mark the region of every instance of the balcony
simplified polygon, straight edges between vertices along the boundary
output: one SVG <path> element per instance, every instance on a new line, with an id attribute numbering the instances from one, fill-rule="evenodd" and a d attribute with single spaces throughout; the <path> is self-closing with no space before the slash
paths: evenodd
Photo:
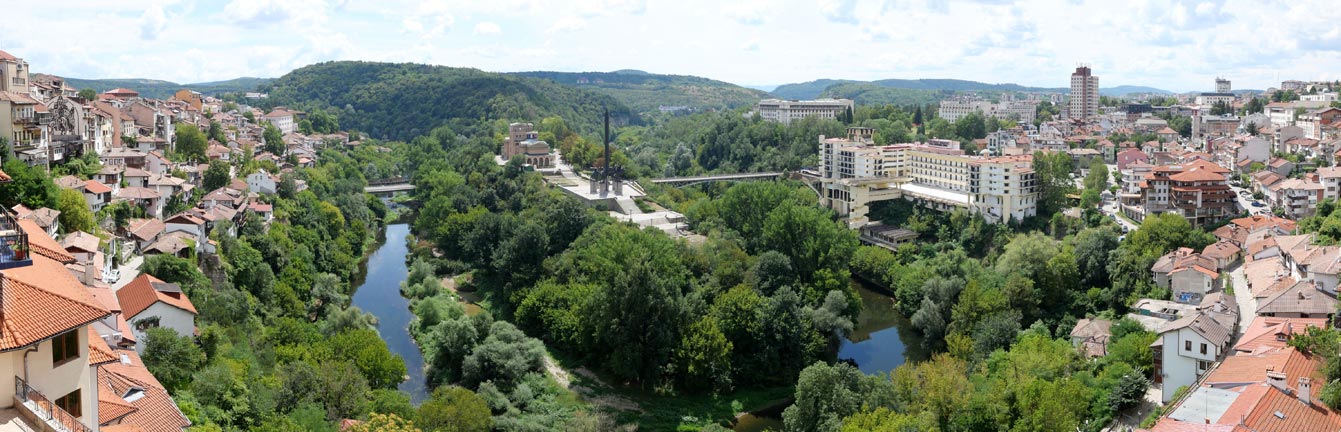
<path id="1" fill-rule="evenodd" d="M 76 417 L 62 409 L 44 395 L 32 388 L 22 379 L 15 376 L 15 406 L 21 416 L 44 427 L 38 428 L 45 431 L 49 430 L 57 432 L 93 432 L 90 428 L 81 423 Z"/>
<path id="2" fill-rule="evenodd" d="M 32 264 L 27 234 L 22 231 L 10 213 L 0 210 L 0 269 L 7 269 L 28 266 Z"/>

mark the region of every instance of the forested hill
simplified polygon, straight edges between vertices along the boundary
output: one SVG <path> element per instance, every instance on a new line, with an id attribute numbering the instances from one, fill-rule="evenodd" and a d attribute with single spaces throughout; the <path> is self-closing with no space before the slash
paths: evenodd
<path id="1" fill-rule="evenodd" d="M 179 90 L 185 88 L 200 92 L 207 95 L 216 95 L 225 93 L 253 91 L 260 86 L 270 82 L 271 78 L 260 78 L 246 77 L 223 81 L 183 84 L 161 80 L 136 78 L 126 79 L 86 79 L 63 77 L 68 86 L 77 89 L 93 89 L 99 93 L 116 88 L 127 88 L 139 92 L 142 97 L 157 99 L 166 99 Z"/>
<path id="2" fill-rule="evenodd" d="M 820 79 L 808 82 L 780 85 L 770 93 L 777 97 L 787 99 L 812 99 L 820 97 L 850 98 L 861 104 L 897 104 L 901 105 L 933 103 L 956 92 L 1044 92 L 1069 93 L 1069 88 L 1028 87 L 1016 84 L 991 84 L 973 81 L 952 79 L 890 79 L 871 81 Z M 1173 94 L 1169 91 L 1152 87 L 1124 85 L 1099 89 L 1102 95 L 1123 96 L 1133 93 Z"/>
<path id="3" fill-rule="evenodd" d="M 611 96 L 638 112 L 656 111 L 660 106 L 686 106 L 696 108 L 727 109 L 751 105 L 760 99 L 768 97 L 767 93 L 725 82 L 693 76 L 655 74 L 633 70 L 622 70 L 613 72 L 586 72 L 576 73 L 540 71 L 514 73 L 517 75 L 547 79 L 561 84 L 591 89 Z"/>
<path id="4" fill-rule="evenodd" d="M 906 94 L 931 94 L 937 91 L 1025 91 L 1048 92 L 1065 92 L 1069 89 L 1059 88 L 1028 87 L 1015 84 L 990 84 L 973 81 L 950 79 L 890 79 L 871 81 L 821 79 L 803 83 L 781 85 L 771 93 L 777 97 L 789 99 L 811 99 L 824 96 L 828 93 L 836 93 L 836 97 L 842 97 L 842 94 L 851 92 L 855 89 L 887 88 L 905 90 L 918 90 L 923 92 L 906 92 Z M 873 101 L 869 103 L 886 103 L 881 101 Z M 835 91 L 834 87 L 841 87 L 841 90 Z"/>
<path id="5" fill-rule="evenodd" d="M 294 70 L 263 87 L 269 94 L 268 104 L 285 105 L 306 109 L 330 109 L 338 115 L 341 126 L 384 139 L 407 140 L 443 125 L 459 125 L 485 119 L 527 120 L 538 121 L 547 116 L 558 116 L 580 132 L 591 133 L 596 131 L 601 121 L 602 106 L 608 106 L 615 123 L 637 123 L 637 117 L 629 108 L 611 96 L 538 78 L 485 72 L 475 69 L 400 63 L 340 61 L 314 64 Z"/>

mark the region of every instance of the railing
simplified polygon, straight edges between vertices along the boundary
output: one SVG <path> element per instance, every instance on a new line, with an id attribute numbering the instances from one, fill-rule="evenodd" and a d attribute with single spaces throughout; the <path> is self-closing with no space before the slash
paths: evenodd
<path id="1" fill-rule="evenodd" d="M 14 268 L 32 265 L 27 234 L 22 231 L 10 213 L 0 210 L 0 269 Z"/>
<path id="2" fill-rule="evenodd" d="M 90 428 L 84 425 L 74 416 L 60 408 L 38 391 L 32 388 L 22 379 L 15 376 L 15 394 L 19 401 L 35 415 L 59 431 L 70 432 L 93 432 Z"/>

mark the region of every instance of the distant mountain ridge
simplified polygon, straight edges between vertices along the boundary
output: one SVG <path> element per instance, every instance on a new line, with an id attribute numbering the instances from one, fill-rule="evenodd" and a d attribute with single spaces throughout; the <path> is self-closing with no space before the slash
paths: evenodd
<path id="1" fill-rule="evenodd" d="M 68 86 L 77 89 L 91 88 L 99 93 L 116 88 L 127 88 L 139 92 L 142 97 L 161 99 L 166 99 L 179 90 L 184 88 L 192 90 L 208 95 L 215 95 L 223 93 L 253 91 L 259 87 L 273 81 L 273 78 L 242 77 L 229 80 L 187 84 L 183 84 L 162 80 L 137 78 L 115 79 L 89 79 L 66 77 L 62 77 Z"/>
<path id="2" fill-rule="evenodd" d="M 1054 88 L 1024 86 L 1012 83 L 992 84 L 966 80 L 950 79 L 891 79 L 868 81 L 829 79 L 820 79 L 808 82 L 780 85 L 769 93 L 776 97 L 786 99 L 812 99 L 825 96 L 846 97 L 854 93 L 858 94 L 871 93 L 877 88 L 916 90 L 921 92 L 905 93 L 905 96 L 915 99 L 934 97 L 934 93 L 925 92 L 951 92 L 942 96 L 948 96 L 954 92 L 983 91 L 1016 92 L 1044 92 L 1069 93 L 1069 88 L 1062 87 Z M 1132 93 L 1174 94 L 1170 91 L 1149 87 L 1125 85 L 1100 89 L 1101 94 L 1111 96 L 1119 96 Z M 873 100 L 866 103 L 893 103 Z M 888 96 L 879 99 L 890 99 Z"/>
<path id="3" fill-rule="evenodd" d="M 728 109 L 752 105 L 760 99 L 768 97 L 767 93 L 730 83 L 695 76 L 656 74 L 638 70 L 625 69 L 611 72 L 563 72 L 541 71 L 517 72 L 508 74 L 549 80 L 563 85 L 581 88 L 607 94 L 640 113 L 655 111 L 662 106 L 681 106 L 699 109 Z"/>

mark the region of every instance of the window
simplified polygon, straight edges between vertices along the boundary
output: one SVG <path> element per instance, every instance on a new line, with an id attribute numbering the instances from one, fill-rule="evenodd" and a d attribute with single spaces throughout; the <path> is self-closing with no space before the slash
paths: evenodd
<path id="1" fill-rule="evenodd" d="M 1209 369 L 1210 369 L 1211 363 L 1212 362 L 1206 361 L 1198 361 L 1198 370 L 1201 371 L 1205 371 Z"/>
<path id="2" fill-rule="evenodd" d="M 56 400 L 56 405 L 68 413 L 76 417 L 82 417 L 81 408 L 81 393 L 79 389 L 77 389 L 72 392 Z"/>
<path id="3" fill-rule="evenodd" d="M 1185 341 L 1185 350 L 1187 351 L 1191 351 L 1192 349 L 1192 342 L 1190 341 Z"/>
<path id="4" fill-rule="evenodd" d="M 1201 344 L 1200 345 L 1200 353 L 1202 354 L 1206 354 L 1207 352 L 1207 344 L 1203 343 Z"/>
<path id="5" fill-rule="evenodd" d="M 53 366 L 57 366 L 79 357 L 80 351 L 78 333 L 73 330 L 57 336 L 52 339 Z"/>

